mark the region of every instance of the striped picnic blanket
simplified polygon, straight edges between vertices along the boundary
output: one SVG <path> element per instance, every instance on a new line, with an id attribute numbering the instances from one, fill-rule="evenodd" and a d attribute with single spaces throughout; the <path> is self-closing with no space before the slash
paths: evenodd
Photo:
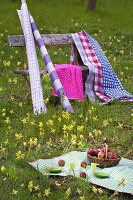
<path id="1" fill-rule="evenodd" d="M 85 170 L 89 178 L 86 181 L 103 187 L 112 190 L 117 190 L 115 191 L 126 193 L 133 194 L 133 161 L 128 159 L 122 158 L 119 164 L 119 165 L 113 167 L 107 168 L 102 169 L 97 167 L 97 170 L 105 172 L 109 174 L 109 178 L 102 179 L 98 178 L 95 177 L 91 172 L 89 163 L 87 157 L 87 153 L 85 152 L 74 151 L 67 153 L 57 157 L 55 157 L 51 159 L 39 159 L 35 161 L 31 162 L 28 163 L 44 175 L 48 175 L 45 170 L 46 167 L 57 166 L 58 166 L 58 162 L 61 158 L 65 161 L 65 165 L 63 168 L 62 172 L 57 174 L 49 174 L 51 175 L 55 175 L 64 176 L 73 175 L 79 178 L 79 175 L 81 171 Z M 88 164 L 86 169 L 81 168 L 81 166 L 80 166 L 82 161 L 86 161 Z M 70 170 L 70 164 L 72 163 L 75 165 L 74 172 Z M 123 180 L 124 180 L 124 185 L 119 183 Z"/>
<path id="2" fill-rule="evenodd" d="M 74 42 L 82 60 L 84 65 L 88 66 L 90 74 L 91 77 L 88 77 L 86 84 L 86 92 L 89 98 L 94 100 L 96 99 L 94 95 L 98 97 L 102 102 L 106 102 L 106 103 L 110 102 L 115 99 L 122 101 L 133 101 L 133 95 L 132 95 L 125 90 L 122 85 L 109 62 L 100 46 L 96 40 L 84 31 L 83 31 L 73 34 L 72 35 Z M 74 63 L 74 59 L 75 57 L 74 52 L 72 49 L 71 58 L 71 63 Z M 94 93 L 91 91 L 94 90 Z"/>

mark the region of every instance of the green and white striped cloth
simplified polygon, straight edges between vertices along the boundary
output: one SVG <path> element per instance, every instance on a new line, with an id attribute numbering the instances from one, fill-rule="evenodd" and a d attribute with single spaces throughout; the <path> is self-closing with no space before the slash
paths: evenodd
<path id="1" fill-rule="evenodd" d="M 105 179 L 97 178 L 91 173 L 90 166 L 88 161 L 86 152 L 83 152 L 73 151 L 68 153 L 67 153 L 57 157 L 55 157 L 51 159 L 39 159 L 35 161 L 28 163 L 31 165 L 36 169 L 42 173 L 44 175 L 48 175 L 45 170 L 46 167 L 53 167 L 53 166 L 57 167 L 58 166 L 58 162 L 61 158 L 65 161 L 65 165 L 62 169 L 62 172 L 57 174 L 53 173 L 49 175 L 55 175 L 64 176 L 73 175 L 79 178 L 80 177 L 79 175 L 81 171 L 86 171 L 87 175 L 88 175 L 86 180 L 91 183 L 104 187 L 111 190 L 115 190 L 119 192 L 130 193 L 128 194 L 133 194 L 133 161 L 128 159 L 122 158 L 119 164 L 119 165 L 113 167 L 107 168 L 102 169 L 97 167 L 97 171 L 101 171 L 105 172 L 109 174 L 109 178 L 103 178 Z M 88 164 L 87 168 L 83 169 L 80 165 L 82 161 L 86 161 Z M 70 169 L 70 164 L 72 163 L 75 165 L 74 172 Z M 124 184 L 121 184 L 122 180 L 123 180 Z"/>

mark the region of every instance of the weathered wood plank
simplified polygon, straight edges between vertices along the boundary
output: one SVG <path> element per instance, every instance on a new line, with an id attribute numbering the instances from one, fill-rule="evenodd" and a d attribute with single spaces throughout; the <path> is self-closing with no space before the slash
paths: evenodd
<path id="1" fill-rule="evenodd" d="M 42 35 L 41 35 L 43 39 L 44 43 L 46 46 L 59 45 L 73 44 L 73 40 L 71 34 L 44 34 Z M 25 42 L 24 37 L 23 35 L 10 35 L 8 36 L 8 40 L 9 46 L 19 47 L 24 46 L 25 46 Z"/>
<path id="2" fill-rule="evenodd" d="M 19 75 L 25 76 L 29 75 L 29 70 L 15 70 L 14 73 L 17 74 L 21 74 Z M 46 74 L 47 72 L 47 70 L 45 69 L 40 69 L 40 75 Z"/>
<path id="3" fill-rule="evenodd" d="M 82 70 L 83 85 L 83 87 L 84 91 L 85 89 L 85 83 L 87 79 L 89 72 L 89 71 L 88 67 L 83 67 Z M 14 72 L 15 74 L 19 74 L 25 77 L 29 75 L 29 70 L 15 70 Z M 40 69 L 40 75 L 47 74 L 48 73 L 46 68 L 44 69 Z"/>

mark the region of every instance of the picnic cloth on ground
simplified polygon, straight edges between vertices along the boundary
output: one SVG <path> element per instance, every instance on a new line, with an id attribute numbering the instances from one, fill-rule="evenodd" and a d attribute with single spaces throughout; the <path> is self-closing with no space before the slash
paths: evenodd
<path id="1" fill-rule="evenodd" d="M 106 188 L 112 190 L 117 190 L 115 191 L 126 193 L 133 194 L 133 161 L 128 159 L 122 158 L 119 164 L 119 165 L 113 167 L 107 168 L 102 169 L 97 167 L 97 170 L 109 173 L 109 178 L 102 179 L 98 178 L 97 178 L 91 173 L 90 166 L 91 165 L 88 165 L 86 169 L 82 169 L 80 165 L 82 161 L 86 161 L 89 164 L 87 156 L 86 152 L 73 151 L 68 153 L 67 153 L 57 157 L 55 157 L 51 159 L 39 159 L 35 161 L 31 162 L 28 163 L 44 175 L 48 175 L 45 171 L 45 167 L 58 166 L 58 162 L 61 158 L 65 161 L 65 165 L 63 168 L 62 172 L 57 174 L 49 174 L 51 175 L 55 175 L 64 176 L 73 175 L 79 178 L 79 175 L 81 171 L 85 171 L 88 175 L 88 179 L 85 180 L 89 182 Z M 75 165 L 74 173 L 70 170 L 70 166 L 69 168 L 70 163 L 76 164 Z M 125 185 L 123 186 L 118 184 L 123 179 L 125 179 L 124 183 Z"/>
<path id="2" fill-rule="evenodd" d="M 32 16 L 30 14 L 31 25 L 33 33 L 39 47 L 43 60 L 45 64 L 51 80 L 57 92 L 58 96 L 61 101 L 62 107 L 69 112 L 73 113 L 74 112 L 72 107 L 68 99 L 66 94 L 65 93 L 64 89 L 56 72 L 53 64 L 48 53 L 46 48 L 44 44 L 44 42 L 38 30 L 34 20 Z"/>
<path id="3" fill-rule="evenodd" d="M 91 92 L 93 94 L 92 89 L 93 89 L 94 93 L 97 97 L 103 101 L 108 103 L 115 99 L 117 99 L 121 101 L 133 101 L 133 96 L 126 91 L 125 90 L 120 82 L 113 69 L 97 41 L 84 31 L 81 31 L 81 32 L 73 34 L 72 35 L 74 42 L 82 60 L 85 65 L 88 66 L 88 63 L 91 63 L 94 68 L 92 71 L 90 67 L 88 71 L 92 73 L 90 79 L 88 75 L 88 78 L 86 84 L 86 92 L 89 98 L 95 100 L 96 98 L 92 95 L 90 95 L 89 89 Z M 74 51 L 72 50 L 70 59 L 71 63 L 74 63 L 74 57 L 75 59 Z M 94 88 L 93 85 L 93 81 L 94 83 Z"/>
<path id="4" fill-rule="evenodd" d="M 62 84 L 66 94 L 69 99 L 74 99 L 83 100 L 84 98 L 83 86 L 82 73 L 82 68 L 79 66 L 68 64 L 56 64 L 55 66 L 56 72 Z M 54 86 L 52 89 L 52 91 L 53 95 L 57 96 L 57 93 Z"/>
<path id="5" fill-rule="evenodd" d="M 22 0 L 21 10 L 18 10 L 18 14 L 20 19 L 24 35 L 26 46 L 26 50 L 28 63 L 29 71 L 30 82 L 32 101 L 34 113 L 40 113 L 44 112 L 45 113 L 47 111 L 44 103 L 42 87 L 40 78 L 40 74 L 38 62 L 36 52 L 35 46 L 34 39 L 32 32 L 30 21 L 29 14 L 26 2 L 25 0 Z"/>

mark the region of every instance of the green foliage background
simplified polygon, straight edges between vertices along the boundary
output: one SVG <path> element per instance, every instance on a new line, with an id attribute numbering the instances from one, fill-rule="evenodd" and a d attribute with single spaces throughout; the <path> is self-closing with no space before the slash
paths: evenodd
<path id="1" fill-rule="evenodd" d="M 0 157 L 1 175 L 0 200 L 15 199 L 24 200 L 47 199 L 53 200 L 56 199 L 99 199 L 131 199 L 131 195 L 122 194 L 114 195 L 116 194 L 105 189 L 100 193 L 99 187 L 94 190 L 93 186 L 87 182 L 74 177 L 62 178 L 55 178 L 45 177 L 28 165 L 28 161 L 34 160 L 40 158 L 49 158 L 74 150 L 85 150 L 89 148 L 96 148 L 105 141 L 122 156 L 133 160 L 133 103 L 122 103 L 114 101 L 111 105 L 101 106 L 96 104 L 92 104 L 86 99 L 82 102 L 71 100 L 75 113 L 73 116 L 63 111 L 57 98 L 51 95 L 51 83 L 47 75 L 42 77 L 42 82 L 44 94 L 44 99 L 47 103 L 48 112 L 44 115 L 34 116 L 32 108 L 31 99 L 30 95 L 26 96 L 29 89 L 23 77 L 17 76 L 13 73 L 14 70 L 22 67 L 21 58 L 21 52 L 20 48 L 13 48 L 9 47 L 7 39 L 8 35 L 22 34 L 22 32 L 16 10 L 20 8 L 21 3 L 17 0 L 1 0 L 0 13 L 0 95 Z M 98 0 L 96 11 L 93 13 L 86 12 L 87 0 L 37 0 L 35 1 L 27 0 L 28 7 L 36 22 L 41 33 L 70 33 L 84 30 L 92 35 L 101 45 L 105 53 L 126 90 L 133 94 L 133 34 L 132 30 L 133 24 L 132 16 L 133 12 L 133 4 L 131 0 Z M 60 46 L 62 47 L 49 47 L 48 51 L 54 63 L 69 63 L 70 47 Z M 40 66 L 44 67 L 39 51 L 37 51 Z M 25 64 L 24 67 L 27 68 L 26 54 L 24 60 Z M 50 188 L 50 194 L 46 195 Z"/>

